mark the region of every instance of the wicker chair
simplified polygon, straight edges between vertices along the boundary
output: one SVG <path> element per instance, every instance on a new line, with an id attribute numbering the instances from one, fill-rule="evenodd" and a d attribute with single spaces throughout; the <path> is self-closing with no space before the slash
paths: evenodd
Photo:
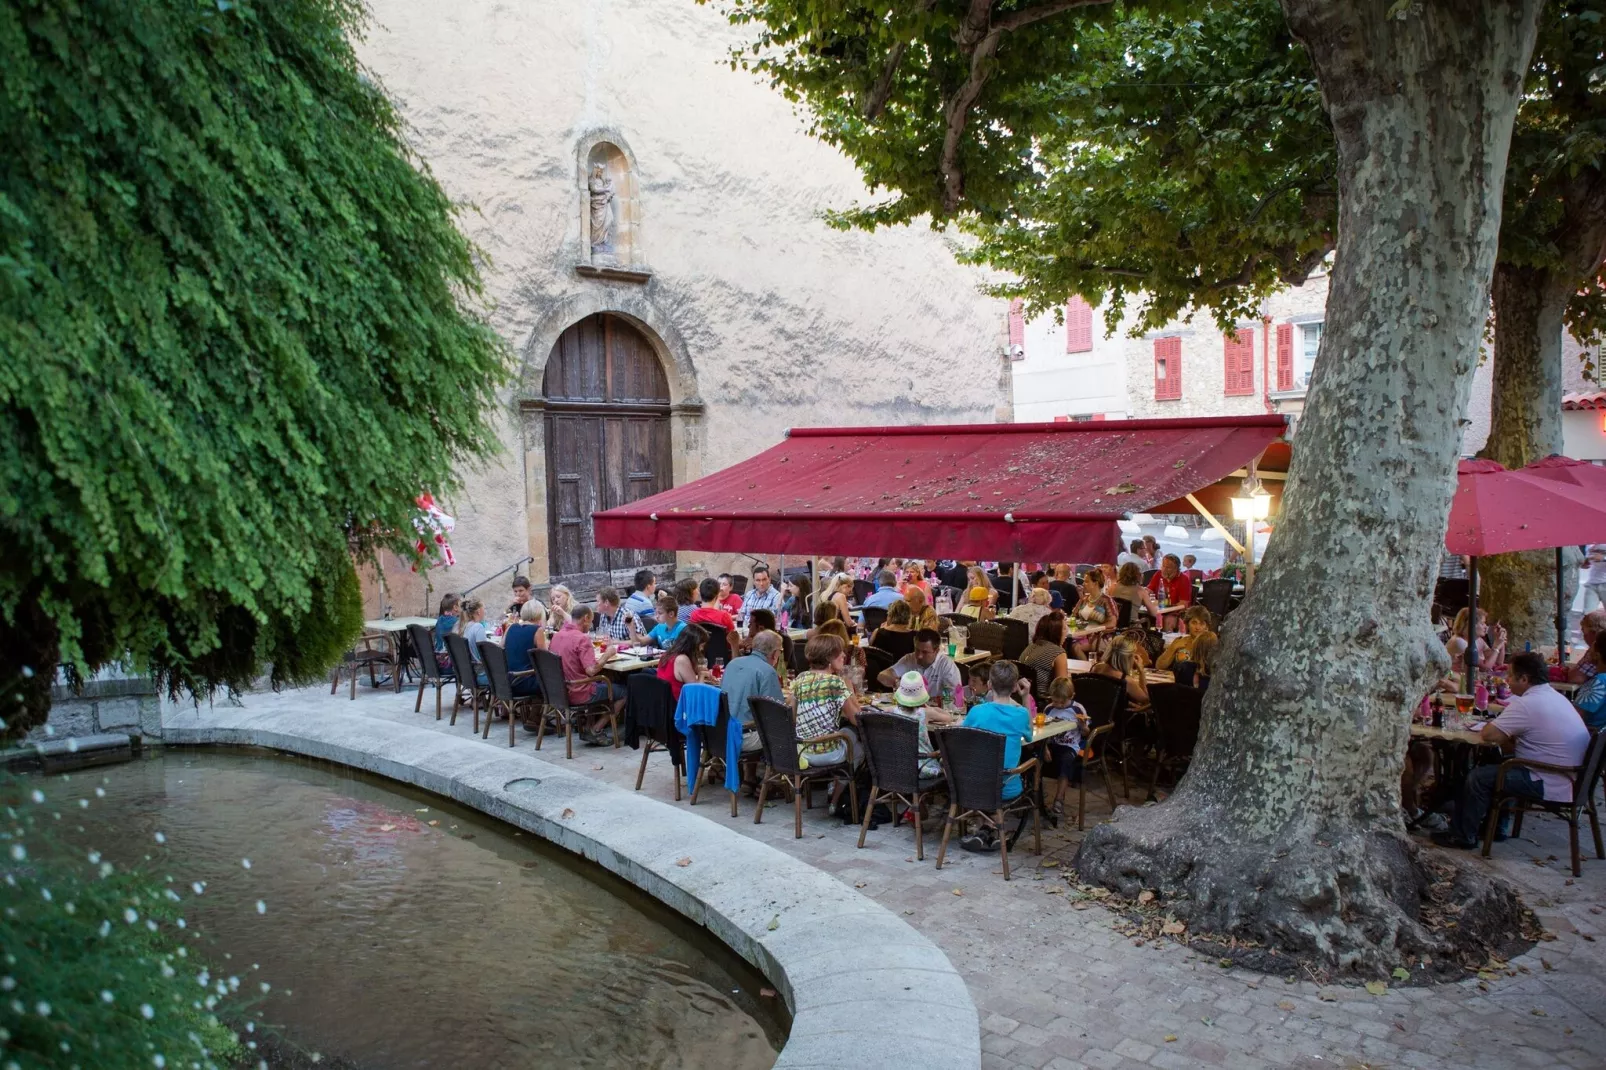
<path id="1" fill-rule="evenodd" d="M 1202 580 L 1200 597 L 1201 603 L 1219 619 L 1227 615 L 1231 607 L 1233 581 L 1224 578 Z"/>
<path id="2" fill-rule="evenodd" d="M 1005 641 L 1005 630 L 997 621 L 975 621 L 968 626 L 968 644 L 972 650 L 989 652 L 996 657 L 1004 657 Z"/>
<path id="3" fill-rule="evenodd" d="M 415 705 L 415 713 L 420 712 L 423 692 L 426 686 L 433 684 L 436 697 L 436 721 L 442 720 L 442 689 L 454 676 L 442 671 L 433 649 L 433 639 L 430 629 L 423 625 L 411 624 L 406 627 L 419 666 L 420 680 Z"/>
<path id="4" fill-rule="evenodd" d="M 876 589 L 875 584 L 870 581 L 861 579 L 852 581 L 852 587 L 851 602 L 862 605 L 865 599 L 871 596 Z"/>
<path id="5" fill-rule="evenodd" d="M 917 860 L 923 861 L 923 809 L 925 797 L 945 783 L 945 776 L 922 777 L 919 772 L 919 723 L 917 719 L 902 714 L 865 712 L 860 714 L 859 725 L 871 778 L 870 792 L 865 804 L 858 846 L 863 849 L 877 798 L 883 797 L 891 803 L 901 803 L 906 810 L 913 813 Z M 898 812 L 893 810 L 894 821 L 898 820 Z"/>
<path id="6" fill-rule="evenodd" d="M 562 726 L 565 734 L 566 758 L 573 759 L 573 731 L 576 718 L 590 714 L 605 713 L 608 717 L 616 745 L 620 742 L 616 715 L 609 700 L 591 701 L 572 706 L 568 696 L 568 685 L 571 681 L 565 679 L 561 658 L 552 652 L 535 649 L 532 655 L 545 704 L 537 733 L 536 750 L 541 750 L 545 734 L 546 722 L 550 720 Z M 597 677 L 588 677 L 572 683 L 594 683 Z"/>
<path id="7" fill-rule="evenodd" d="M 855 780 L 854 739 L 848 732 L 831 733 L 810 742 L 823 742 L 839 739 L 845 741 L 847 753 L 843 762 L 821 766 L 801 767 L 797 748 L 801 741 L 797 737 L 793 713 L 788 707 L 771 699 L 755 696 L 749 700 L 761 741 L 764 767 L 754 819 L 754 823 L 760 823 L 769 789 L 772 784 L 786 787 L 792 795 L 795 819 L 795 838 L 802 838 L 802 813 L 806 800 L 811 804 L 812 789 L 818 784 L 831 784 L 833 803 L 845 783 L 850 795 L 851 816 L 858 820 L 858 804 Z"/>
<path id="8" fill-rule="evenodd" d="M 1124 598 L 1116 598 L 1115 602 L 1117 610 L 1116 631 L 1124 630 L 1132 625 L 1137 608 L 1136 604 Z"/>
<path id="9" fill-rule="evenodd" d="M 740 724 L 733 726 L 728 706 L 727 696 L 721 691 L 717 721 L 712 725 L 691 726 L 690 731 L 701 736 L 700 744 L 703 758 L 688 804 L 695 806 L 704 784 L 717 782 L 723 785 L 726 763 L 725 757 L 729 730 L 740 731 Z M 738 792 L 729 792 L 731 817 L 738 817 Z"/>
<path id="10" fill-rule="evenodd" d="M 1002 655 L 1005 659 L 1016 660 L 1030 643 L 1030 630 L 1025 621 L 1009 617 L 997 617 L 993 623 L 1003 629 L 1003 640 Z"/>
<path id="11" fill-rule="evenodd" d="M 1156 740 L 1154 767 L 1148 794 L 1149 801 L 1156 797 L 1156 788 L 1162 768 L 1174 773 L 1173 785 L 1190 763 L 1200 728 L 1203 693 L 1193 687 L 1180 684 L 1156 684 L 1149 689 Z"/>
<path id="12" fill-rule="evenodd" d="M 883 627 L 872 634 L 871 644 L 873 648 L 885 651 L 896 660 L 913 653 L 914 647 L 914 631 L 892 631 Z"/>
<path id="13" fill-rule="evenodd" d="M 861 610 L 861 618 L 864 634 L 869 635 L 874 635 L 876 631 L 880 629 L 885 622 L 887 615 L 886 607 L 866 607 Z"/>
<path id="14" fill-rule="evenodd" d="M 674 712 L 675 702 L 670 684 L 650 671 L 629 674 L 626 680 L 626 723 L 650 724 L 634 790 L 641 790 L 650 755 L 657 750 L 667 751 L 671 755 L 675 800 L 680 802 L 684 763 L 684 739 L 674 727 Z"/>
<path id="15" fill-rule="evenodd" d="M 352 649 L 347 651 L 340 662 L 334 668 L 330 694 L 335 694 L 338 689 L 342 673 L 348 674 L 350 679 L 350 699 L 355 701 L 357 677 L 364 671 L 368 671 L 371 687 L 378 688 L 377 674 L 380 669 L 388 669 L 399 687 L 400 676 L 398 648 L 400 638 L 392 633 L 366 633 L 359 637 Z"/>
<path id="16" fill-rule="evenodd" d="M 865 686 L 868 691 L 884 693 L 895 689 L 880 682 L 880 674 L 884 671 L 890 670 L 896 662 L 894 655 L 884 649 L 873 647 L 863 647 L 865 656 Z"/>
<path id="17" fill-rule="evenodd" d="M 1084 762 L 1082 783 L 1078 788 L 1078 807 L 1077 828 L 1084 829 L 1086 781 L 1096 763 L 1104 780 L 1111 810 L 1115 810 L 1116 802 L 1109 774 L 1107 753 L 1099 746 L 1119 750 L 1114 734 L 1118 718 L 1126 707 L 1126 693 L 1121 681 L 1091 673 L 1079 673 L 1072 676 L 1075 691 L 1089 718 L 1089 731 L 1086 738 L 1087 757 Z M 1125 791 L 1125 766 L 1122 762 L 1123 786 Z"/>
<path id="18" fill-rule="evenodd" d="M 1004 879 L 1010 880 L 1009 850 L 1013 837 L 1005 835 L 1004 824 L 1007 814 L 1030 815 L 1033 823 L 1035 853 L 1041 854 L 1041 816 L 1037 803 L 1040 770 L 1037 758 L 1029 758 L 1013 769 L 1003 768 L 1006 738 L 997 733 L 972 728 L 950 727 L 934 734 L 949 787 L 950 802 L 935 868 L 942 869 L 953 825 L 975 820 L 997 832 Z M 1006 776 L 1031 774 L 1031 780 L 1015 798 L 1006 802 L 1003 798 L 1003 786 Z"/>
<path id="19" fill-rule="evenodd" d="M 509 672 L 506 653 L 501 645 L 483 640 L 478 646 L 488 681 L 488 699 L 483 737 L 487 740 L 495 716 L 500 712 L 507 717 L 509 732 L 509 747 L 516 746 L 515 726 L 521 715 L 527 715 L 532 708 L 540 705 L 541 700 L 538 696 L 516 695 L 513 689 L 515 680 L 535 676 L 535 670 Z"/>
<path id="20" fill-rule="evenodd" d="M 1159 568 L 1142 570 L 1142 585 L 1147 587 L 1152 578 L 1160 573 Z"/>
<path id="21" fill-rule="evenodd" d="M 455 720 L 462 705 L 469 704 L 473 712 L 473 732 L 479 733 L 479 713 L 482 703 L 489 703 L 489 689 L 478 683 L 478 672 L 473 661 L 467 641 L 461 634 L 453 632 L 446 635 L 445 641 L 449 657 L 452 663 L 454 679 L 457 686 L 449 725 L 455 727 Z"/>
<path id="22" fill-rule="evenodd" d="M 730 649 L 728 633 L 722 631 L 716 626 L 699 626 L 704 628 L 707 637 L 704 650 L 705 665 L 712 666 L 716 660 L 721 661 L 727 664 L 732 660 L 732 653 Z"/>
<path id="23" fill-rule="evenodd" d="M 1520 835 L 1523 817 L 1527 811 L 1537 809 L 1554 814 L 1568 822 L 1572 871 L 1574 879 L 1581 877 L 1581 858 L 1578 824 L 1585 813 L 1590 821 L 1597 858 L 1606 859 L 1594 795 L 1606 762 L 1606 731 L 1598 731 L 1592 737 L 1580 766 L 1575 768 L 1557 766 L 1518 758 L 1508 758 L 1500 764 L 1482 843 L 1482 856 L 1488 858 L 1502 807 L 1511 806 L 1514 812 L 1512 836 Z M 1513 767 L 1573 775 L 1573 799 L 1569 802 L 1551 801 L 1504 794 L 1505 773 Z"/>

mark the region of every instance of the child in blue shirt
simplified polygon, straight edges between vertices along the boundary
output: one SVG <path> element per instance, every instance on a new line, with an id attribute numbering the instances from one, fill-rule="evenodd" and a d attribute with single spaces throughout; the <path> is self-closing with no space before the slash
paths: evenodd
<path id="1" fill-rule="evenodd" d="M 455 631 L 459 616 L 460 596 L 454 593 L 444 593 L 441 598 L 438 609 L 438 614 L 433 630 L 434 648 L 438 664 L 443 672 L 452 671 L 452 664 L 446 650 L 445 640 L 447 635 Z"/>
<path id="2" fill-rule="evenodd" d="M 993 663 L 988 676 L 989 693 L 984 701 L 970 709 L 962 723 L 963 727 L 980 729 L 1004 735 L 1003 769 L 1011 769 L 1020 765 L 1022 745 L 1032 740 L 1031 716 L 1025 706 L 1021 704 L 1030 688 L 1030 682 L 1020 678 L 1014 665 L 1006 660 Z M 961 839 L 961 847 L 967 851 L 986 852 L 997 848 L 996 829 L 986 828 Z M 1002 800 L 1007 803 L 1019 797 L 1024 789 L 1019 773 L 1005 777 L 1002 789 Z M 978 675 L 973 673 L 971 679 L 975 683 Z"/>
<path id="3" fill-rule="evenodd" d="M 675 597 L 672 593 L 664 592 L 659 594 L 655 616 L 657 622 L 647 634 L 646 643 L 667 650 L 687 626 L 686 622 L 677 618 L 677 605 Z"/>

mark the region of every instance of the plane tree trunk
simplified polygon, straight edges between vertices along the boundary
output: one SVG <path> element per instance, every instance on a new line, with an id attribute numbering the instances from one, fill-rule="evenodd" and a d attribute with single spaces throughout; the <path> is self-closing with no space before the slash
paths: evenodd
<path id="1" fill-rule="evenodd" d="M 1411 709 L 1448 664 L 1429 624 L 1429 601 L 1444 536 L 1460 435 L 1496 252 L 1507 149 L 1540 8 L 1540 0 L 1345 0 L 1282 0 L 1290 25 L 1313 58 L 1338 142 L 1339 236 L 1323 341 L 1276 532 L 1253 593 L 1227 624 L 1192 767 L 1173 796 L 1160 806 L 1119 810 L 1115 820 L 1089 832 L 1076 862 L 1082 877 L 1129 894 L 1154 889 L 1194 928 L 1258 939 L 1331 964 L 1370 973 L 1447 945 L 1421 918 L 1430 878 L 1402 825 L 1399 785 Z M 1464 873 L 1454 888 L 1465 906 L 1456 932 L 1510 931 L 1520 905 L 1507 889 Z"/>

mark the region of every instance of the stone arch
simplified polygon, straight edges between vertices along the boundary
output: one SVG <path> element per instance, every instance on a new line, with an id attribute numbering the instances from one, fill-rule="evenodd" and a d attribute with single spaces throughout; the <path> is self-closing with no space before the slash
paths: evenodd
<path id="1" fill-rule="evenodd" d="M 647 271 L 642 239 L 639 175 L 635 157 L 621 133 L 612 128 L 596 128 L 582 135 L 576 145 L 576 177 L 580 215 L 581 263 L 594 269 L 614 268 L 643 274 Z M 612 183 L 613 198 L 608 212 L 613 224 L 612 242 L 606 249 L 593 246 L 591 182 L 595 167 Z"/>
<path id="2" fill-rule="evenodd" d="M 522 350 L 522 360 L 513 395 L 521 426 L 524 461 L 528 551 L 533 558 L 530 577 L 539 585 L 555 581 L 550 574 L 549 501 L 546 436 L 548 405 L 543 392 L 547 364 L 555 345 L 566 330 L 590 316 L 604 312 L 624 320 L 645 338 L 664 370 L 670 397 L 670 431 L 673 485 L 679 485 L 701 477 L 704 444 L 703 405 L 698 388 L 696 370 L 681 334 L 641 291 L 617 286 L 588 286 L 549 305 L 532 330 Z"/>

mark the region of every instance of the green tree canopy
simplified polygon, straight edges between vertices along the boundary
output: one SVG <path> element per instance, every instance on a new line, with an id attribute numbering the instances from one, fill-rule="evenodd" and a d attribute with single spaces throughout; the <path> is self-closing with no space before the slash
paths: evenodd
<path id="1" fill-rule="evenodd" d="M 401 119 L 351 50 L 363 14 L 356 0 L 148 0 L 14 0 L 0 6 L 0 497 L 0 677 L 32 679 L 20 692 L 28 711 L 8 716 L 13 732 L 41 718 L 58 658 L 76 672 L 123 660 L 179 690 L 243 685 L 270 661 L 280 682 L 322 672 L 361 620 L 351 555 L 406 538 L 419 491 L 451 486 L 453 468 L 492 449 L 486 418 L 508 365 L 503 347 L 476 310 L 479 287 L 473 248 L 455 227 L 453 205 L 405 143 Z"/>

